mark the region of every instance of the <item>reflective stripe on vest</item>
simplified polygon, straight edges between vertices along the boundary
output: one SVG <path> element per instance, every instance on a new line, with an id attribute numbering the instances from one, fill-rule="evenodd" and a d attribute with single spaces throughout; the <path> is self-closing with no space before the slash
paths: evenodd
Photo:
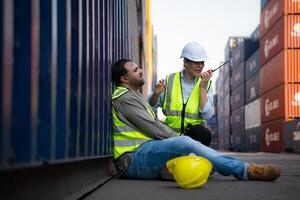
<path id="1" fill-rule="evenodd" d="M 136 150 L 139 146 L 145 142 L 154 139 L 147 136 L 133 128 L 127 125 L 118 117 L 118 114 L 113 105 L 112 109 L 113 119 L 113 130 L 114 152 L 114 156 L 115 160 L 117 158 L 126 152 L 131 152 Z M 113 101 L 122 95 L 129 91 L 129 90 L 123 87 L 117 87 L 114 92 L 112 96 Z M 147 106 L 147 109 L 150 115 L 153 116 L 153 110 L 149 111 Z"/>
<path id="2" fill-rule="evenodd" d="M 166 116 L 165 123 L 169 126 L 173 128 L 179 136 L 181 133 L 181 125 L 183 105 L 183 97 L 181 85 L 181 81 L 180 72 L 179 72 L 168 75 L 166 79 L 166 88 L 165 95 L 163 103 L 163 111 Z M 199 77 L 187 101 L 184 116 L 184 129 L 189 124 L 193 125 L 196 124 L 203 124 L 204 120 L 201 113 L 199 112 L 200 98 L 199 83 L 200 85 L 201 80 Z M 211 81 L 210 81 L 207 87 L 206 92 L 210 89 Z"/>

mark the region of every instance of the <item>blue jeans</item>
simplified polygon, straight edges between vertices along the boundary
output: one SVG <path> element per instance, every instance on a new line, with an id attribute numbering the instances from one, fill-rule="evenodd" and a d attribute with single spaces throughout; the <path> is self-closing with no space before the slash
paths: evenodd
<path id="1" fill-rule="evenodd" d="M 211 161 L 213 165 L 215 171 L 222 175 L 227 176 L 233 175 L 235 177 L 240 180 L 247 180 L 247 169 L 249 164 L 247 162 L 241 161 L 229 156 L 225 156 L 215 150 L 203 145 L 199 142 L 194 140 L 187 136 L 181 136 L 160 140 L 152 140 L 145 143 L 140 146 L 136 151 L 131 154 L 132 157 L 130 165 L 128 169 L 125 173 L 126 176 L 130 178 L 147 179 L 156 179 L 160 178 L 160 173 L 162 169 L 165 165 L 167 161 L 173 158 L 185 155 L 189 155 L 191 153 L 204 157 Z"/>

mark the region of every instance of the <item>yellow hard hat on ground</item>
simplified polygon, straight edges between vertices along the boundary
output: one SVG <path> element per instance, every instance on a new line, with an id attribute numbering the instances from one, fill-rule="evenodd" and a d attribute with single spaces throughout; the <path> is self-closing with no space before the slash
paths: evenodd
<path id="1" fill-rule="evenodd" d="M 203 157 L 195 156 L 182 156 L 169 160 L 166 164 L 166 166 L 170 173 L 172 173 L 174 178 L 179 185 L 180 187 L 189 189 L 192 188 L 196 188 L 201 186 L 206 183 L 212 169 L 212 165 L 210 161 L 207 159 Z"/>

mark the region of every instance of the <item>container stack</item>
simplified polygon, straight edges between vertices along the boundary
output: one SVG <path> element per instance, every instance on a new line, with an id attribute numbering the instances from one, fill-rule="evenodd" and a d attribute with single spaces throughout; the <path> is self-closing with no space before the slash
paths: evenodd
<path id="1" fill-rule="evenodd" d="M 261 14 L 260 31 L 260 44 L 261 48 L 260 55 L 260 91 L 261 95 L 260 99 L 261 115 L 261 150 L 269 152 L 280 152 L 284 150 L 286 145 L 288 148 L 299 147 L 299 136 L 297 139 L 297 134 L 293 134 L 297 128 L 297 121 L 294 119 L 300 117 L 300 69 L 299 65 L 300 61 L 300 1 L 292 0 L 270 0 L 262 10 Z M 289 127 L 294 126 L 294 130 L 290 130 L 290 134 L 286 133 L 284 127 Z M 283 139 L 285 137 L 286 144 Z"/>
<path id="2" fill-rule="evenodd" d="M 250 37 L 245 37 L 236 49 L 233 50 L 232 54 L 231 65 L 232 63 L 231 70 L 231 95 L 230 99 L 231 107 L 231 146 L 232 150 L 239 151 L 245 151 L 245 93 L 245 89 L 246 84 L 245 80 L 245 67 L 246 61 L 258 48 L 259 44 L 257 39 L 253 39 Z"/>
<path id="3" fill-rule="evenodd" d="M 224 119 L 224 100 L 223 102 L 224 94 L 224 89 L 223 78 L 223 74 L 224 68 L 220 68 L 219 71 L 218 77 L 216 82 L 217 106 L 217 110 L 215 110 L 215 113 L 217 113 L 218 129 L 218 145 L 217 149 L 224 149 L 224 143 L 223 139 L 224 133 L 223 135 L 224 125 L 223 121 Z M 213 143 L 213 140 L 212 141 Z"/>
<path id="4" fill-rule="evenodd" d="M 230 122 L 231 110 L 230 98 L 231 94 L 231 69 L 230 71 L 231 66 L 231 62 L 229 62 L 223 67 L 219 70 L 219 76 L 217 80 L 217 92 L 218 96 L 217 99 L 218 115 L 217 113 L 218 121 L 218 135 L 219 143 L 218 145 L 220 150 L 229 150 L 230 148 L 230 144 L 231 126 Z M 225 48 L 225 60 L 228 60 L 232 58 L 232 53 L 234 49 L 236 49 L 243 40 L 243 38 L 241 37 L 230 37 Z"/>
<path id="5" fill-rule="evenodd" d="M 261 123 L 260 116 L 260 101 L 259 96 L 260 98 L 259 83 L 259 68 L 260 70 L 259 61 L 259 54 L 260 50 L 259 48 L 245 61 L 245 78 L 246 82 L 245 97 L 245 148 L 246 151 L 260 151 L 260 127 Z M 250 36 L 253 41 L 259 41 L 259 25 Z"/>
<path id="6" fill-rule="evenodd" d="M 218 133 L 218 114 L 217 99 L 218 99 L 217 95 L 214 95 L 213 100 L 213 102 L 215 110 L 215 115 L 210 118 L 207 122 L 207 126 L 210 130 L 212 135 L 212 141 L 210 147 L 214 149 L 218 149 L 218 140 L 219 142 Z"/>

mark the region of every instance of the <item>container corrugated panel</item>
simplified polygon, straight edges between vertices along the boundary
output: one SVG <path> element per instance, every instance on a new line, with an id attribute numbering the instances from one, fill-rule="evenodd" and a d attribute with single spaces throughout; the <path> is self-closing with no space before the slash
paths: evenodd
<path id="1" fill-rule="evenodd" d="M 284 144 L 284 150 L 287 151 L 291 152 L 295 152 L 299 153 L 300 151 L 300 119 L 296 119 L 292 121 L 285 122 L 283 126 Z"/>
<path id="2" fill-rule="evenodd" d="M 31 4 L 25 1 L 14 2 L 14 14 L 13 18 L 14 22 L 14 36 L 13 41 L 18 41 L 18 45 L 14 45 L 14 50 L 12 82 L 13 86 L 12 90 L 11 103 L 12 108 L 11 113 L 11 129 L 9 137 L 11 142 L 10 151 L 11 149 L 10 155 L 14 155 L 9 159 L 12 159 L 15 165 L 26 163 L 32 164 L 35 154 L 30 150 L 32 149 L 36 152 L 36 129 L 32 131 L 31 127 L 33 120 L 37 118 L 37 113 L 35 112 L 31 115 L 32 108 L 37 106 L 37 102 L 32 102 L 34 107 L 31 107 L 31 97 L 30 99 L 31 89 L 31 73 L 33 73 L 31 67 L 31 55 L 32 57 L 31 48 L 32 41 L 31 32 L 31 12 L 35 12 L 37 10 L 31 10 Z M 37 79 L 35 75 L 33 78 L 34 83 L 37 84 Z M 32 101 L 36 101 L 35 97 Z M 36 94 L 33 93 L 34 98 Z M 38 25 L 40 24 L 32 23 Z"/>
<path id="3" fill-rule="evenodd" d="M 260 127 L 256 127 L 254 128 L 253 128 L 245 130 L 245 147 L 246 145 L 245 151 L 248 152 L 256 152 L 261 150 L 261 129 Z"/>
<path id="4" fill-rule="evenodd" d="M 10 160 L 11 156 L 10 147 L 9 147 L 11 139 L 10 141 L 11 130 L 10 132 L 11 124 L 11 108 L 12 88 L 13 60 L 13 36 L 14 38 L 13 29 L 13 2 L 7 0 L 0 3 L 0 9 L 4 12 L 1 12 L 0 17 L 1 22 L 0 23 L 0 72 L 1 70 L 0 77 L 0 136 L 0 166 L 7 166 Z"/>
<path id="5" fill-rule="evenodd" d="M 241 84 L 241 85 L 232 91 L 231 100 L 231 110 L 234 110 L 239 107 L 245 104 L 245 89 L 244 84 Z"/>
<path id="6" fill-rule="evenodd" d="M 259 1 L 261 2 L 261 10 L 262 10 L 266 7 L 270 0 L 263 0 Z"/>
<path id="7" fill-rule="evenodd" d="M 229 131 L 230 127 L 230 96 L 231 95 L 227 94 L 224 99 L 224 119 L 223 124 L 224 122 L 224 129 L 225 131 Z"/>
<path id="8" fill-rule="evenodd" d="M 260 37 L 260 25 L 258 25 L 251 34 L 250 37 L 252 40 L 256 40 L 259 41 Z"/>
<path id="9" fill-rule="evenodd" d="M 217 87 L 220 88 L 221 88 L 222 83 L 223 85 L 224 77 L 224 69 L 222 68 L 220 68 L 218 74 L 216 81 L 217 81 Z"/>
<path id="10" fill-rule="evenodd" d="M 261 119 L 260 115 L 261 111 L 260 106 L 260 99 L 258 99 L 246 105 L 245 106 L 245 129 L 250 129 L 255 127 L 259 127 L 261 124 Z"/>
<path id="11" fill-rule="evenodd" d="M 300 69 L 299 65 L 300 61 L 300 50 L 298 49 L 296 49 L 291 50 L 283 50 L 272 59 L 261 69 L 260 74 L 260 89 L 262 94 L 263 94 L 273 88 L 283 83 L 300 83 Z M 272 76 L 269 75 L 272 74 Z"/>
<path id="12" fill-rule="evenodd" d="M 219 138 L 212 138 L 211 143 L 209 147 L 213 149 L 218 150 L 219 148 Z"/>
<path id="13" fill-rule="evenodd" d="M 231 126 L 232 130 L 244 129 L 245 123 L 245 108 L 246 107 L 242 106 L 238 108 L 232 112 L 231 119 Z"/>
<path id="14" fill-rule="evenodd" d="M 221 117 L 218 116 L 218 133 L 222 132 L 223 130 L 224 132 L 224 120 L 223 122 L 224 117 L 223 116 Z"/>
<path id="15" fill-rule="evenodd" d="M 279 19 L 281 17 L 284 15 L 293 14 L 300 14 L 300 2 L 296 0 L 273 0 L 262 10 L 260 19 L 261 29 L 261 36 L 263 36 Z"/>
<path id="16" fill-rule="evenodd" d="M 282 118 L 287 119 L 300 117 L 300 84 L 283 84 L 273 89 L 262 96 L 261 97 L 261 119 L 262 123 Z"/>
<path id="17" fill-rule="evenodd" d="M 244 62 L 258 49 L 259 45 L 259 40 L 254 40 L 250 38 L 245 38 L 239 45 L 236 49 L 233 50 L 232 55 L 232 65 L 233 71 L 236 66 L 237 66 L 242 62 Z"/>
<path id="18" fill-rule="evenodd" d="M 4 8 L 3 10 L 4 5 L 4 1 L 1 1 L 0 4 L 0 10 L 2 11 L 0 14 L 0 73 L 1 71 L 0 76 L 0 166 L 2 166 L 4 162 L 4 160 L 3 155 L 4 155 L 3 151 L 4 147 L 4 133 L 3 116 L 4 115 L 2 109 L 3 111 L 3 77 L 4 71 L 3 62 L 4 64 L 3 55 L 3 51 L 4 45 L 3 46 L 4 37 L 3 30 L 4 24 L 3 26 L 4 16 Z"/>
<path id="19" fill-rule="evenodd" d="M 229 62 L 225 64 L 223 68 L 224 78 L 227 78 L 230 74 L 231 62 Z"/>
<path id="20" fill-rule="evenodd" d="M 238 152 L 244 152 L 246 150 L 245 139 L 245 130 L 243 129 L 234 129 L 232 130 L 231 141 L 231 149 Z"/>
<path id="21" fill-rule="evenodd" d="M 217 90 L 216 88 L 218 97 L 217 100 L 218 103 L 220 99 L 223 99 L 224 95 L 224 86 L 222 81 L 222 84 L 220 84 L 219 80 L 217 83 Z"/>
<path id="22" fill-rule="evenodd" d="M 214 115 L 209 119 L 208 118 L 207 123 L 210 127 L 211 126 L 217 125 L 217 117 L 218 116 Z"/>
<path id="23" fill-rule="evenodd" d="M 230 83 L 231 85 L 230 89 L 233 90 L 241 84 L 243 84 L 244 80 L 245 80 L 244 73 L 244 69 L 245 65 L 244 65 L 245 63 L 243 62 L 239 64 L 232 72 L 231 79 L 231 83 Z"/>
<path id="24" fill-rule="evenodd" d="M 224 81 L 224 95 L 225 95 L 229 94 L 230 90 L 230 85 L 231 87 L 230 83 L 230 81 L 231 77 L 229 75 Z"/>
<path id="25" fill-rule="evenodd" d="M 259 61 L 259 50 L 260 52 L 259 48 L 255 53 L 253 53 L 251 57 L 249 57 L 247 61 L 245 63 L 245 80 L 247 80 L 252 76 L 258 72 L 260 68 Z"/>
<path id="26" fill-rule="evenodd" d="M 230 135 L 229 130 L 228 132 L 224 132 L 220 133 L 219 131 L 218 149 L 223 150 L 229 150 L 230 144 Z"/>
<path id="27" fill-rule="evenodd" d="M 246 98 L 245 97 L 245 102 L 248 103 L 257 99 L 260 95 L 260 73 L 257 73 L 246 82 L 246 90 L 245 94 Z"/>
<path id="28" fill-rule="evenodd" d="M 289 49 L 300 48 L 300 38 L 299 27 L 300 15 L 288 15 L 290 16 L 285 16 L 280 19 L 272 28 L 260 41 L 260 46 L 262 50 L 261 52 L 260 50 L 260 65 L 262 66 L 266 63 L 271 59 L 283 49 Z"/>
<path id="29" fill-rule="evenodd" d="M 263 123 L 261 127 L 261 143 L 262 151 L 267 152 L 282 152 L 283 150 L 283 126 L 284 120 L 282 119 L 278 120 L 277 120 L 266 123 Z"/>
<path id="30" fill-rule="evenodd" d="M 232 53 L 233 49 L 237 48 L 238 46 L 244 39 L 243 37 L 237 37 L 231 36 L 230 38 L 229 36 L 227 43 L 225 47 L 225 59 L 227 60 L 231 58 L 232 57 Z"/>
<path id="31" fill-rule="evenodd" d="M 139 62 L 141 49 L 140 42 L 141 23 L 137 12 L 142 12 L 136 1 L 83 1 L 79 0 L 69 1 L 9 1 L 5 0 L 4 16 L 1 12 L 1 33 L 5 34 L 5 38 L 0 45 L 5 51 L 1 52 L 1 71 L 5 72 L 1 77 L 1 104 L 1 122 L 1 147 L 0 168 L 15 168 L 25 166 L 36 166 L 45 162 L 49 163 L 64 162 L 101 157 L 111 156 L 112 152 L 111 123 L 111 92 L 110 67 L 112 62 L 124 57 L 134 58 Z"/>

